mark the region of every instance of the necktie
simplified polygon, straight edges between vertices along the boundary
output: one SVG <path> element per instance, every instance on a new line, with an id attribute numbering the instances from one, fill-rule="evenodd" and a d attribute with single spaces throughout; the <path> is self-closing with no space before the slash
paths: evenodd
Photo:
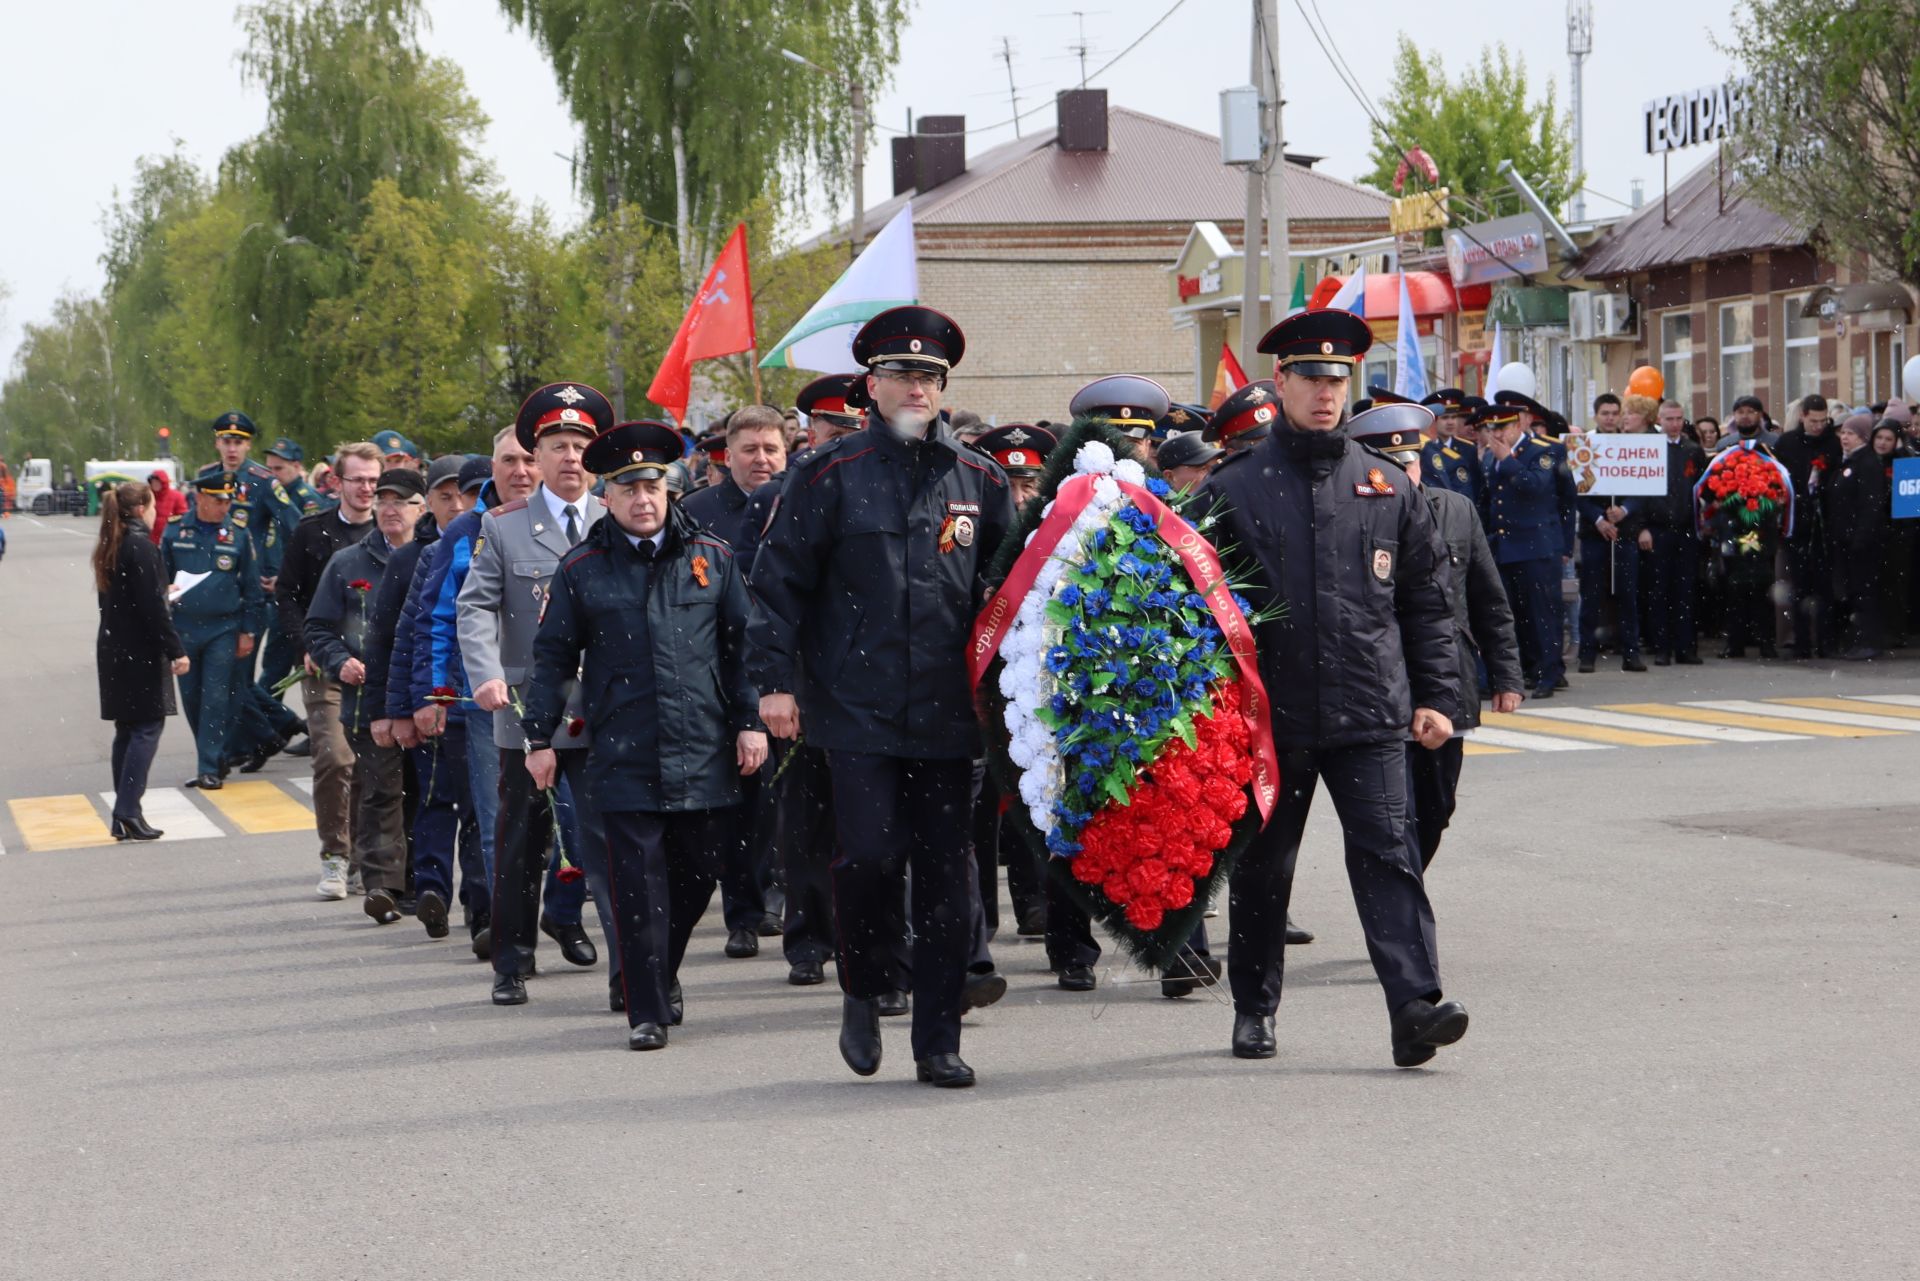
<path id="1" fill-rule="evenodd" d="M 565 530 L 570 546 L 578 543 L 580 535 L 576 509 L 573 504 L 567 504 L 564 509 L 566 522 Z"/>

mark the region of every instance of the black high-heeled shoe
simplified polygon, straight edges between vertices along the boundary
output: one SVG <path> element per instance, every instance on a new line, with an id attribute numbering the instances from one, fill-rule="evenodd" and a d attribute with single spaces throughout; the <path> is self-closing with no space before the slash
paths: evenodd
<path id="1" fill-rule="evenodd" d="M 117 841 L 148 841 L 160 839 L 164 832 L 147 824 L 143 817 L 127 820 L 116 818 L 112 820 L 111 833 Z"/>

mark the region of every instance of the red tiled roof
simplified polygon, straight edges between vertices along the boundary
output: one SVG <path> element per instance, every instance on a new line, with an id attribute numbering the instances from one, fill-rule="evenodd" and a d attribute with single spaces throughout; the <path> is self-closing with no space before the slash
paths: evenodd
<path id="1" fill-rule="evenodd" d="M 1112 107 L 1109 112 L 1109 147 L 1104 152 L 1070 152 L 1056 147 L 1053 128 L 1006 143 L 970 158 L 965 174 L 927 193 L 906 192 L 865 211 L 867 235 L 873 235 L 911 198 L 916 226 L 1046 223 L 1187 223 L 1202 220 L 1238 222 L 1245 213 L 1245 170 L 1221 164 L 1217 137 L 1132 110 Z M 1390 202 L 1387 195 L 1290 163 L 1284 177 L 1289 221 L 1386 222 Z"/>
<path id="2" fill-rule="evenodd" d="M 1804 246 L 1812 229 L 1765 207 L 1749 196 L 1730 162 L 1723 175 L 1716 170 L 1716 159 L 1709 158 L 1669 189 L 1664 219 L 1661 202 L 1654 198 L 1588 249 L 1578 268 L 1588 278 L 1615 277 L 1689 262 Z"/>

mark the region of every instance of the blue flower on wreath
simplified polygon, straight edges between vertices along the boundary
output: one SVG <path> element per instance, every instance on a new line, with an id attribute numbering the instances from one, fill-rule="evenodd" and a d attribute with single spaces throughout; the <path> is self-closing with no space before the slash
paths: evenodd
<path id="1" fill-rule="evenodd" d="M 1060 599 L 1062 603 L 1070 607 L 1078 605 L 1081 601 L 1083 595 L 1082 590 L 1078 585 L 1070 584 L 1060 593 Z"/>
<path id="2" fill-rule="evenodd" d="M 1147 481 L 1145 488 L 1156 497 L 1164 499 L 1170 495 L 1172 491 L 1170 485 L 1165 481 L 1157 477 L 1150 477 Z"/>
<path id="3" fill-rule="evenodd" d="M 1137 533 L 1146 534 L 1154 532 L 1157 523 L 1154 518 L 1135 506 L 1129 505 L 1120 512 L 1120 519 Z"/>
<path id="4" fill-rule="evenodd" d="M 1093 614 L 1097 615 L 1106 613 L 1111 608 L 1111 593 L 1103 588 L 1096 588 L 1088 591 L 1085 596 L 1085 604 L 1088 611 Z"/>
<path id="5" fill-rule="evenodd" d="M 1071 661 L 1072 655 L 1065 646 L 1056 646 L 1049 650 L 1045 660 L 1048 670 L 1056 675 L 1066 671 Z"/>
<path id="6" fill-rule="evenodd" d="M 1254 612 L 1251 603 L 1244 597 L 1238 593 L 1231 593 L 1231 598 L 1235 606 L 1244 614 L 1249 614 Z"/>
<path id="7" fill-rule="evenodd" d="M 1204 610 L 1208 607 L 1203 597 L 1196 593 L 1187 592 L 1182 599 L 1182 607 L 1199 610 Z"/>
<path id="8" fill-rule="evenodd" d="M 1151 573 L 1149 566 L 1137 556 L 1130 552 L 1121 555 L 1116 562 L 1115 569 L 1121 574 L 1134 577 L 1145 577 Z"/>

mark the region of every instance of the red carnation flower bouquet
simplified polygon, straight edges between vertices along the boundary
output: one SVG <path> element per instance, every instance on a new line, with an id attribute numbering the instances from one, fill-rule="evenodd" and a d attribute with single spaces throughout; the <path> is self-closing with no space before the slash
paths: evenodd
<path id="1" fill-rule="evenodd" d="M 1744 440 L 1716 455 L 1694 486 L 1694 494 L 1700 531 L 1729 558 L 1766 557 L 1770 569 L 1771 553 L 1779 539 L 1793 533 L 1793 494 L 1790 474 L 1763 444 Z"/>

